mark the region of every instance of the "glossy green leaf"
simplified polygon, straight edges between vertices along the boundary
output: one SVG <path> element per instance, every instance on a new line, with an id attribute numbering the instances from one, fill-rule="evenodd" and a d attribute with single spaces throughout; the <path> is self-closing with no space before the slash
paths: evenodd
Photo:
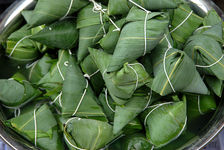
<path id="1" fill-rule="evenodd" d="M 8 37 L 7 44 L 6 53 L 10 58 L 11 59 L 20 62 L 30 62 L 36 59 L 39 55 L 39 51 L 46 49 L 46 47 L 37 42 L 30 40 L 29 37 L 33 34 L 35 34 L 29 29 L 28 31 L 27 27 L 29 27 L 26 25 L 21 28 L 13 33 Z M 39 31 L 41 30 L 40 27 L 37 27 Z"/>
<path id="2" fill-rule="evenodd" d="M 89 75 L 90 77 L 91 75 L 90 81 L 94 91 L 95 91 L 96 95 L 99 95 L 103 88 L 105 83 L 104 82 L 101 74 L 93 59 L 92 59 L 90 55 L 88 55 L 80 64 L 81 68 L 84 73 Z"/>
<path id="3" fill-rule="evenodd" d="M 74 0 L 72 4 L 72 6 L 70 0 L 60 1 L 62 0 L 38 0 L 34 10 L 30 11 L 30 10 L 23 11 L 22 13 L 24 17 L 28 24 L 32 27 L 44 24 L 49 24 L 55 21 L 65 17 L 72 14 L 72 13 L 76 12 L 83 7 L 88 4 L 88 1 L 84 0 Z M 69 8 L 70 6 L 71 5 L 71 8 Z M 49 7 L 50 6 L 52 7 Z"/>
<path id="4" fill-rule="evenodd" d="M 206 75 L 205 80 L 210 88 L 211 90 L 212 88 L 212 90 L 217 96 L 221 97 L 223 92 L 223 81 L 216 78 L 216 77 L 211 76 L 207 76 Z"/>
<path id="5" fill-rule="evenodd" d="M 55 92 L 54 90 L 58 90 L 56 92 L 60 91 L 61 88 L 63 83 L 64 76 L 66 75 L 67 69 L 67 64 L 70 56 L 68 51 L 62 50 L 58 52 L 58 58 L 57 62 L 52 62 L 52 64 L 51 68 L 47 74 L 42 78 L 41 79 L 38 83 L 39 86 L 44 89 L 48 91 L 47 92 L 53 91 L 55 95 Z M 51 94 L 48 94 L 48 96 L 51 96 Z"/>
<path id="6" fill-rule="evenodd" d="M 74 140 L 72 141 L 76 143 L 76 146 L 82 149 L 95 150 L 97 150 L 101 148 L 104 148 L 108 142 L 109 143 L 114 138 L 111 125 L 105 122 L 95 120 L 87 119 L 75 118 L 69 122 L 66 132 L 68 132 L 66 134 L 72 138 L 69 139 Z"/>
<path id="7" fill-rule="evenodd" d="M 52 64 L 51 63 L 52 59 L 47 55 L 49 54 L 45 54 L 40 60 L 34 62 L 27 67 L 28 69 L 28 80 L 33 83 L 38 83 L 49 71 Z"/>
<path id="8" fill-rule="evenodd" d="M 151 58 L 155 58 L 159 61 L 155 62 L 154 60 L 154 67 L 157 67 L 157 71 L 154 78 L 152 86 L 152 90 L 158 93 L 163 96 L 174 92 L 171 86 L 165 73 L 166 69 L 167 74 L 172 85 L 175 91 L 184 92 L 196 93 L 203 94 L 207 94 L 208 90 L 202 79 L 196 69 L 194 62 L 182 51 L 181 51 L 174 49 L 170 49 L 167 54 L 165 64 L 165 71 L 164 69 L 164 54 L 167 48 L 165 49 L 160 49 L 160 51 L 156 51 L 153 55 L 155 55 Z M 159 60 L 156 58 L 160 58 Z"/>
<path id="9" fill-rule="evenodd" d="M 187 95 L 187 110 L 188 120 L 190 121 L 194 121 L 198 119 L 199 119 L 199 117 L 208 113 L 215 111 L 217 106 L 216 107 L 216 102 L 214 96 L 208 95 Z"/>
<path id="10" fill-rule="evenodd" d="M 29 38 L 35 41 L 39 42 L 49 47 L 54 48 L 66 49 L 70 49 L 74 47 L 78 39 L 78 31 L 76 28 L 76 26 L 75 21 L 70 19 L 71 20 L 66 19 L 66 20 L 59 21 L 50 25 L 46 27 L 42 30 L 36 34 Z"/>
<path id="11" fill-rule="evenodd" d="M 146 97 L 139 97 L 135 96 L 131 98 L 128 103 L 127 103 L 123 106 L 116 106 L 115 111 L 114 121 L 113 132 L 115 134 L 117 134 L 131 121 L 140 113 L 147 107 L 147 105 L 150 101 L 150 96 Z"/>
<path id="12" fill-rule="evenodd" d="M 209 36 L 203 35 L 199 34 L 201 35 L 195 35 L 190 37 L 187 42 L 185 47 L 184 50 L 194 61 L 196 65 L 204 66 L 208 66 L 213 65 L 210 67 L 201 68 L 204 70 L 210 69 L 212 72 L 218 79 L 223 80 L 224 80 L 224 60 L 222 59 L 220 60 L 223 54 L 222 53 L 222 49 L 219 43 L 213 38 Z"/>
<path id="13" fill-rule="evenodd" d="M 106 117 L 101 108 L 97 103 L 97 99 L 88 82 L 89 82 L 83 75 L 77 63 L 74 59 L 74 58 L 70 57 L 69 62 L 69 64 L 63 85 L 62 92 L 62 115 L 67 116 L 74 116 L 90 118 L 95 118 L 97 119 L 106 121 Z"/>
<path id="14" fill-rule="evenodd" d="M 37 89 L 35 89 L 29 82 L 25 81 L 22 82 L 24 83 L 20 83 L 14 80 L 10 80 L 2 79 L 0 81 L 0 99 L 1 103 L 8 107 L 19 107 L 29 102 L 40 95 L 42 93 Z"/>
<path id="15" fill-rule="evenodd" d="M 204 19 L 200 17 L 193 12 L 191 15 L 191 11 L 192 11 L 188 5 L 182 5 L 178 8 L 174 10 L 174 14 L 172 22 L 171 32 L 172 36 L 176 42 L 184 44 L 186 41 L 198 27 L 202 24 L 203 20 Z M 187 19 L 186 21 L 184 20 Z"/>
<path id="16" fill-rule="evenodd" d="M 107 26 L 102 26 L 100 20 L 100 13 L 96 13 L 92 11 L 93 9 L 93 4 L 89 5 L 84 8 L 79 12 L 77 20 L 77 27 L 79 30 L 79 44 L 77 56 L 78 58 L 78 62 L 82 61 L 88 54 L 88 47 L 92 47 L 93 46 L 102 38 L 104 34 L 103 29 Z"/>
<path id="17" fill-rule="evenodd" d="M 135 22 L 131 22 L 125 25 L 122 30 L 116 47 L 111 61 L 110 64 L 107 69 L 107 72 L 113 72 L 118 70 L 122 67 L 124 63 L 129 63 L 144 55 L 145 51 L 145 47 L 144 28 L 144 21 L 137 21 Z M 166 20 L 160 20 L 152 19 L 147 21 L 147 27 L 146 32 L 147 30 L 147 46 L 146 53 L 150 53 L 152 49 L 156 47 L 156 46 L 162 38 L 166 28 L 168 25 L 168 21 Z"/>
<path id="18" fill-rule="evenodd" d="M 180 136 L 184 130 L 186 126 L 187 120 L 187 115 L 186 104 L 185 100 L 180 102 L 172 103 L 164 103 L 153 106 L 147 109 L 143 114 L 143 119 L 145 126 L 147 139 L 156 147 L 161 147 L 166 145 L 174 140 Z"/>
<path id="19" fill-rule="evenodd" d="M 30 107 L 28 104 L 26 112 L 17 117 L 8 120 L 9 123 L 11 128 L 22 135 L 27 139 L 33 143 L 34 143 L 35 139 L 35 135 L 34 114 L 34 109 L 37 109 L 36 112 L 37 132 L 37 146 L 44 150 L 63 150 L 64 148 L 60 137 L 57 131 L 57 123 L 52 113 L 46 103 L 38 108 L 34 107 L 35 105 Z"/>
<path id="20" fill-rule="evenodd" d="M 102 38 L 99 42 L 100 46 L 107 52 L 111 54 L 113 53 L 119 38 L 120 34 L 120 32 L 118 31 L 113 31 L 116 29 L 114 25 L 110 25 L 109 28 L 109 30 L 105 37 Z M 120 28 L 122 28 L 123 24 L 124 26 L 125 20 L 126 19 L 121 19 L 115 22 L 115 24 Z"/>
<path id="21" fill-rule="evenodd" d="M 125 103 L 125 99 L 128 100 L 130 98 L 131 98 L 136 89 L 146 84 L 151 82 L 152 79 L 142 66 L 141 64 L 136 61 L 131 64 L 124 64 L 122 69 L 116 72 L 108 73 L 106 73 L 107 66 L 111 63 L 112 55 L 110 55 L 102 51 L 94 49 L 88 49 L 90 50 L 90 54 L 93 59 L 98 67 L 103 77 L 109 92 L 115 102 L 121 105 Z M 119 99 L 124 99 L 120 103 L 115 97 Z"/>

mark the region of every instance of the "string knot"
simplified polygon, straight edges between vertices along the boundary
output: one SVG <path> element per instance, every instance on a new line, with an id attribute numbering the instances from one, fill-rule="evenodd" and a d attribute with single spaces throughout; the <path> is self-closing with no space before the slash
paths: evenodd
<path id="1" fill-rule="evenodd" d="M 91 75 L 85 74 L 84 73 L 84 77 L 90 80 L 91 77 L 89 76 Z"/>

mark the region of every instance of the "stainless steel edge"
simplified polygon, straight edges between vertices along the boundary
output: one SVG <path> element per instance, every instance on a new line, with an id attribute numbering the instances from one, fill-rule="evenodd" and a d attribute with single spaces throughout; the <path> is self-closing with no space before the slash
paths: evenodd
<path id="1" fill-rule="evenodd" d="M 25 9 L 29 9 L 33 7 L 35 5 L 36 1 L 34 0 L 19 0 L 15 2 L 0 16 L 0 43 L 4 41 L 8 36 L 8 35 L 19 27 L 23 21 L 24 20 L 19 18 L 23 18 L 21 16 L 21 12 Z"/>

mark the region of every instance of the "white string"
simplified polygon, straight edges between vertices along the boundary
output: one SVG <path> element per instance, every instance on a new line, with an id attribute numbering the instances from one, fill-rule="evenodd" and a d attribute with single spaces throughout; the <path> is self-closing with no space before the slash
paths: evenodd
<path id="1" fill-rule="evenodd" d="M 164 103 L 156 105 L 156 107 L 151 110 L 146 116 L 144 120 L 144 124 L 146 127 L 146 123 L 149 116 L 153 111 L 160 107 L 164 105 L 172 104 L 174 102 L 166 102 L 168 103 Z M 153 107 L 152 105 L 151 107 Z"/>
<path id="2" fill-rule="evenodd" d="M 147 11 L 146 10 L 146 14 L 144 24 L 144 35 L 145 43 L 145 47 L 144 51 L 143 56 L 145 56 L 147 52 L 147 22 L 148 14 L 151 12 Z"/>
<path id="3" fill-rule="evenodd" d="M 61 19 L 62 21 L 67 15 L 68 17 L 69 12 L 70 13 L 73 3 L 74 0 L 71 0 L 69 7 L 66 13 Z"/>
<path id="4" fill-rule="evenodd" d="M 138 88 L 139 78 L 137 71 L 130 65 L 128 63 L 128 67 L 130 67 L 134 72 L 136 76 L 136 83 L 135 90 Z"/>
<path id="5" fill-rule="evenodd" d="M 88 85 L 88 81 L 86 78 L 86 86 L 84 91 L 78 104 L 72 116 L 74 116 L 77 112 L 86 94 L 88 87 L 89 83 Z M 85 78 L 85 75 L 84 76 Z"/>
<path id="6" fill-rule="evenodd" d="M 22 39 L 18 41 L 12 50 L 9 56 L 10 57 L 11 57 L 17 47 L 21 42 L 27 38 L 31 37 L 33 35 L 29 35 L 22 38 Z"/>
<path id="7" fill-rule="evenodd" d="M 129 0 L 132 4 L 133 2 L 133 4 L 141 9 L 146 12 L 146 14 L 144 24 L 144 35 L 145 43 L 145 47 L 144 51 L 143 56 L 145 56 L 147 52 L 147 21 L 149 13 L 151 13 L 151 11 L 149 11 L 140 5 L 131 0 Z"/>
<path id="8" fill-rule="evenodd" d="M 63 81 L 66 79 L 64 77 L 59 66 L 59 63 L 57 63 L 57 68 L 60 75 Z"/>
<path id="9" fill-rule="evenodd" d="M 57 97 L 53 100 L 54 101 L 50 103 L 51 105 L 55 103 L 57 100 L 58 99 L 59 99 L 59 103 L 62 108 L 61 98 L 62 94 L 62 90 Z"/>
<path id="10" fill-rule="evenodd" d="M 170 33 L 173 33 L 175 31 L 185 23 L 192 14 L 193 12 L 192 10 L 188 15 L 177 27 L 173 29 Z"/>
<path id="11" fill-rule="evenodd" d="M 105 69 L 102 75 L 104 79 L 104 77 L 107 71 L 107 69 Z"/>
<path id="12" fill-rule="evenodd" d="M 14 116 L 16 117 L 20 116 L 21 111 L 20 108 L 16 108 L 14 111 Z M 17 112 L 18 110 L 18 114 Z"/>
<path id="13" fill-rule="evenodd" d="M 149 99 L 145 108 L 144 109 L 144 110 L 147 109 L 151 101 L 152 95 L 152 88 L 149 94 L 149 96 L 150 94 Z"/>
<path id="14" fill-rule="evenodd" d="M 72 55 L 72 53 L 70 49 L 68 50 L 70 55 Z"/>
<path id="15" fill-rule="evenodd" d="M 64 66 L 68 67 L 69 66 L 69 62 L 67 61 L 65 61 L 64 64 Z"/>
<path id="16" fill-rule="evenodd" d="M 89 76 L 90 78 L 98 73 L 100 70 L 98 68 L 98 70 L 94 72 L 94 73 Z"/>
<path id="17" fill-rule="evenodd" d="M 114 23 L 114 21 L 110 18 L 109 17 L 110 22 L 114 25 L 116 29 L 113 30 L 113 32 L 122 30 Z"/>
<path id="18" fill-rule="evenodd" d="M 203 26 L 199 28 L 194 31 L 194 33 L 200 30 L 207 28 L 211 28 L 213 26 Z"/>
<path id="19" fill-rule="evenodd" d="M 68 140 L 66 135 L 65 134 L 68 123 L 73 120 L 77 118 L 76 117 L 68 119 L 66 123 L 65 122 L 64 130 L 63 134 L 64 132 L 64 137 L 67 143 L 74 148 L 80 150 L 85 150 L 87 149 L 83 149 L 78 147 L 74 145 Z M 80 117 L 80 119 L 81 119 L 81 118 Z"/>
<path id="20" fill-rule="evenodd" d="M 168 52 L 172 47 L 166 35 L 165 36 L 166 41 L 167 39 L 168 44 L 168 48 L 165 53 L 164 56 L 163 62 L 163 66 L 164 72 L 168 81 L 170 85 L 172 90 L 173 90 L 174 94 L 176 92 L 169 78 L 168 74 L 166 70 L 166 56 Z"/>
<path id="21" fill-rule="evenodd" d="M 37 126 L 36 113 L 37 108 L 35 108 L 34 111 L 34 121 L 35 135 L 35 146 L 37 146 Z"/>
<path id="22" fill-rule="evenodd" d="M 154 144 L 151 148 L 151 150 L 154 150 Z"/>
<path id="23" fill-rule="evenodd" d="M 201 110 L 200 103 L 200 95 L 198 95 L 198 110 L 201 115 L 205 115 L 204 114 Z"/>
<path id="24" fill-rule="evenodd" d="M 140 63 L 134 63 L 132 64 L 128 64 L 132 66 L 139 65 L 145 70 L 146 70 L 144 66 Z"/>
<path id="25" fill-rule="evenodd" d="M 105 31 L 104 25 L 103 25 L 102 12 L 103 14 L 107 13 L 104 11 L 107 11 L 107 9 L 103 9 L 101 5 L 95 2 L 95 0 L 88 0 L 93 3 L 94 7 L 93 8 L 93 12 L 97 13 L 100 12 L 100 17 L 101 23 L 103 26 L 103 30 Z M 116 29 L 112 31 L 120 31 L 120 29 L 114 22 L 110 17 L 108 17 L 110 22 L 114 25 Z"/>
<path id="26" fill-rule="evenodd" d="M 133 2 L 133 4 L 146 12 L 151 12 L 149 11 L 140 5 L 135 2 L 131 0 L 129 0 L 132 4 Z"/>
<path id="27" fill-rule="evenodd" d="M 107 105 L 112 112 L 116 112 L 115 111 L 110 105 L 108 101 L 108 92 L 106 87 L 105 92 L 105 97 Z"/>
<path id="28" fill-rule="evenodd" d="M 195 65 L 196 67 L 201 68 L 209 68 L 215 65 L 221 61 L 223 59 L 224 55 L 223 53 L 221 57 L 219 60 L 212 64 L 207 66 Z"/>
<path id="29" fill-rule="evenodd" d="M 28 69 L 35 65 L 39 60 L 36 61 L 30 64 L 26 64 L 26 69 Z"/>
<path id="30" fill-rule="evenodd" d="M 101 11 L 99 12 L 100 16 L 100 20 L 104 34 L 104 38 L 106 35 L 106 31 L 103 21 L 102 12 Z"/>

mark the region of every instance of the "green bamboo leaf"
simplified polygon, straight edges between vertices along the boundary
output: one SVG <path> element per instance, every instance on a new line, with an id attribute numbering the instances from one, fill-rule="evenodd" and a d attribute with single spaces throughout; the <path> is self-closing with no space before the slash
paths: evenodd
<path id="1" fill-rule="evenodd" d="M 223 81 L 216 78 L 216 77 L 211 76 L 207 76 L 206 75 L 205 80 L 210 88 L 211 90 L 212 88 L 212 90 L 217 96 L 221 97 L 223 92 Z"/>
<path id="2" fill-rule="evenodd" d="M 147 138 L 154 146 L 158 148 L 166 145 L 174 140 L 180 136 L 186 127 L 187 119 L 186 101 L 180 101 L 182 102 L 171 103 L 169 102 L 156 105 L 149 108 L 143 113 L 142 118 L 144 122 L 146 130 L 146 134 Z"/>
<path id="3" fill-rule="evenodd" d="M 168 22 L 165 18 L 165 20 L 160 20 L 152 19 L 148 21 L 147 22 L 147 30 L 146 28 L 147 34 L 147 47 L 145 52 L 145 47 L 144 26 L 144 21 L 141 21 L 131 22 L 125 25 L 122 30 L 121 33 L 120 37 L 114 52 L 112 60 L 110 63 L 109 67 L 107 68 L 107 72 L 111 72 L 119 70 L 123 65 L 125 63 L 129 62 L 129 63 L 144 55 L 144 53 L 150 53 L 152 49 L 156 47 L 156 46 L 162 38 L 166 28 L 168 26 Z"/>
<path id="4" fill-rule="evenodd" d="M 49 71 L 52 64 L 51 63 L 52 59 L 47 55 L 49 54 L 45 54 L 40 60 L 34 62 L 28 66 L 28 80 L 32 83 L 38 83 Z"/>
<path id="5" fill-rule="evenodd" d="M 204 19 L 200 17 L 194 13 L 193 12 L 188 5 L 181 5 L 176 9 L 174 10 L 174 14 L 173 19 L 171 25 L 172 23 L 171 32 L 173 39 L 179 43 L 184 44 L 186 41 L 198 27 L 202 24 L 203 20 Z"/>
<path id="6" fill-rule="evenodd" d="M 189 122 L 196 121 L 202 116 L 211 112 L 213 112 L 215 111 L 217 106 L 216 107 L 216 102 L 214 96 L 210 95 L 187 95 L 187 108 L 188 120 Z"/>
<path id="7" fill-rule="evenodd" d="M 70 49 L 74 47 L 77 41 L 78 37 L 78 30 L 76 29 L 76 25 L 74 21 L 75 20 L 70 20 L 66 19 L 66 20 L 59 21 L 48 26 L 44 28 L 44 29 L 30 37 L 30 39 L 41 43 L 49 47 L 54 48 L 66 49 Z"/>
<path id="8" fill-rule="evenodd" d="M 99 95 L 101 92 L 104 86 L 104 81 L 100 72 L 94 61 L 89 54 L 80 64 L 81 68 L 84 73 L 89 75 L 90 77 L 91 75 L 90 81 L 94 91 L 97 94 L 95 95 Z"/>
<path id="9" fill-rule="evenodd" d="M 0 99 L 1 103 L 8 107 L 18 107 L 27 103 L 39 96 L 41 93 L 39 90 L 34 88 L 29 82 L 25 81 L 22 82 L 24 83 L 20 83 L 14 80 L 10 80 L 2 79 L 0 81 Z"/>
<path id="10" fill-rule="evenodd" d="M 107 24 L 102 26 L 100 19 L 100 13 L 93 12 L 93 4 L 90 4 L 81 10 L 78 15 L 77 22 L 77 27 L 79 30 L 79 46 L 77 55 L 78 59 L 78 62 L 82 61 L 88 54 L 88 47 L 92 47 L 103 37 L 104 33 L 104 28 L 107 29 L 108 27 L 108 25 Z"/>
<path id="11" fill-rule="evenodd" d="M 140 21 L 144 21 L 146 18 L 146 12 L 144 10 L 140 9 L 137 7 L 132 7 L 129 12 L 125 20 L 126 20 L 126 22 Z M 147 20 L 149 20 L 156 17 L 161 16 L 165 13 L 163 12 L 152 12 L 147 15 Z"/>
<path id="12" fill-rule="evenodd" d="M 194 35 L 188 39 L 188 40 L 184 49 L 184 50 L 194 61 L 198 68 L 202 68 L 199 66 L 209 66 L 201 69 L 206 70 L 208 69 L 212 71 L 212 72 L 218 79 L 223 80 L 224 80 L 224 60 L 219 58 L 222 58 L 223 54 L 222 53 L 222 49 L 219 43 L 213 38 L 209 36 L 203 35 L 199 34 L 201 35 Z"/>
<path id="13" fill-rule="evenodd" d="M 99 42 L 100 46 L 107 52 L 111 54 L 113 53 L 119 38 L 120 34 L 120 32 L 118 31 L 113 31 L 116 29 L 114 25 L 110 25 L 109 28 L 109 30 L 105 37 L 102 38 Z M 114 23 L 118 26 L 116 27 L 122 28 L 123 24 L 124 26 L 125 20 L 126 19 L 121 19 L 117 21 Z"/>
<path id="14" fill-rule="evenodd" d="M 90 118 L 95 118 L 97 119 L 107 121 L 106 117 L 101 108 L 97 103 L 97 99 L 88 82 L 88 81 L 83 75 L 77 63 L 74 59 L 74 58 L 70 57 L 69 62 L 69 64 L 63 85 L 62 92 L 62 115 L 67 116 L 74 116 Z"/>
<path id="15" fill-rule="evenodd" d="M 113 133 L 116 134 L 117 134 L 131 121 L 140 113 L 146 108 L 148 103 L 150 102 L 150 98 L 148 97 L 137 97 L 135 96 L 131 98 L 128 103 L 127 103 L 123 106 L 116 106 L 114 120 Z"/>
<path id="16" fill-rule="evenodd" d="M 49 24 L 55 21 L 65 17 L 72 14 L 72 13 L 76 12 L 83 7 L 88 4 L 88 1 L 84 0 L 76 0 L 72 1 L 68 0 L 63 1 L 59 0 L 47 0 L 49 1 L 42 0 L 38 0 L 34 10 L 30 11 L 30 10 L 28 11 L 26 10 L 22 12 L 22 14 L 27 22 L 31 27 L 33 27 L 44 24 Z"/>
<path id="17" fill-rule="evenodd" d="M 114 135 L 113 137 L 112 127 L 111 125 L 105 122 L 94 120 L 89 119 L 73 118 L 68 124 L 66 132 L 67 135 L 69 135 L 71 140 L 76 143 L 76 146 L 83 149 L 93 150 L 97 150 L 101 148 L 104 148 L 106 145 L 108 143 L 116 137 Z M 71 146 L 68 144 L 67 144 L 67 145 Z"/>
<path id="18" fill-rule="evenodd" d="M 119 71 L 110 73 L 106 73 L 107 66 L 111 63 L 112 55 L 110 55 L 102 51 L 94 49 L 89 49 L 91 57 L 92 57 L 99 69 L 103 77 L 109 92 L 113 100 L 117 103 L 122 105 L 123 104 L 130 98 L 131 98 L 136 89 L 140 88 L 144 85 L 152 82 L 152 79 L 141 64 L 136 61 L 131 64 L 124 64 L 122 68 Z M 123 99 L 124 100 L 119 100 L 119 99 Z"/>
<path id="19" fill-rule="evenodd" d="M 39 55 L 39 51 L 43 51 L 47 48 L 41 44 L 37 42 L 35 42 L 29 39 L 29 37 L 36 32 L 41 30 L 42 27 L 36 27 L 36 29 L 27 29 L 28 26 L 26 25 L 24 26 L 10 35 L 7 41 L 6 54 L 11 58 L 9 59 L 15 60 L 15 61 L 24 63 L 31 62 L 36 59 Z"/>
<path id="20" fill-rule="evenodd" d="M 149 150 L 153 148 L 152 146 L 146 138 L 144 134 L 140 133 L 135 133 L 127 136 L 125 136 L 121 138 L 117 141 L 111 145 L 110 146 L 108 149 L 111 150 Z"/>
<path id="21" fill-rule="evenodd" d="M 130 7 L 128 3 L 128 0 L 116 0 L 118 1 L 113 0 L 109 0 L 108 7 L 108 14 L 111 15 L 126 15 L 129 11 Z"/>
<path id="22" fill-rule="evenodd" d="M 154 57 L 151 57 L 157 59 L 156 57 L 162 58 L 161 59 L 161 61 L 158 61 L 158 64 L 154 64 L 154 67 L 157 67 L 157 71 L 154 78 L 152 86 L 152 90 L 158 93 L 163 96 L 164 96 L 173 92 L 179 91 L 180 92 L 186 92 L 203 94 L 207 94 L 208 90 L 196 69 L 195 65 L 191 59 L 183 52 L 175 49 L 171 49 L 168 51 L 165 63 L 165 70 L 164 69 L 164 62 L 163 60 L 164 54 L 167 49 L 160 49 L 160 51 L 157 51 L 157 55 L 154 55 Z M 174 89 L 173 90 L 170 84 L 172 84 L 172 85 Z M 168 73 L 166 77 L 165 71 Z M 169 81 L 168 79 L 169 76 Z"/>
<path id="23" fill-rule="evenodd" d="M 37 131 L 36 129 L 37 135 L 37 146 L 44 150 L 62 150 L 65 148 L 64 147 L 57 131 L 57 123 L 52 113 L 49 108 L 46 104 L 44 104 L 37 109 L 35 114 L 37 125 Z M 14 130 L 33 143 L 34 143 L 35 139 L 35 132 L 34 117 L 34 113 L 35 105 L 29 105 L 23 109 L 25 109 L 25 111 L 19 116 L 11 119 L 6 122 L 8 122 L 10 127 Z"/>

